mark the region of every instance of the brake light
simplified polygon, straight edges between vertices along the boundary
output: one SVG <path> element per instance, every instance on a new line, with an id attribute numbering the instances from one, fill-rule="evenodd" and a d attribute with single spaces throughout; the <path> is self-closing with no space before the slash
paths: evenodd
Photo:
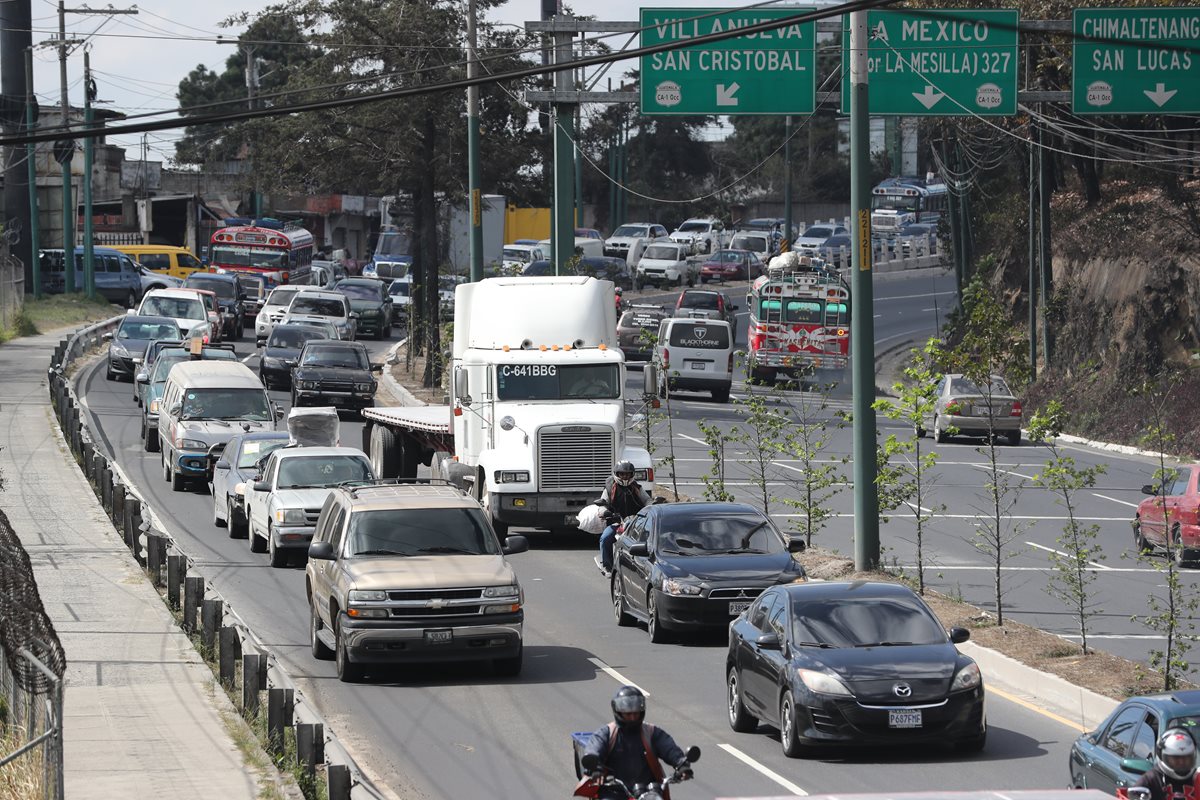
<path id="1" fill-rule="evenodd" d="M 733 365 L 734 357 L 732 351 L 728 357 L 728 361 L 727 372 L 728 370 L 731 374 L 733 370 Z"/>
<path id="2" fill-rule="evenodd" d="M 952 398 L 948 402 L 946 408 L 946 414 L 954 416 L 961 415 L 962 409 L 962 404 L 961 400 Z"/>
<path id="3" fill-rule="evenodd" d="M 285 271 L 281 273 L 281 283 L 289 283 L 289 272 Z"/>
<path id="4" fill-rule="evenodd" d="M 757 333 L 750 337 L 749 342 L 750 349 L 755 350 L 760 349 L 764 344 L 766 337 L 764 333 Z"/>
<path id="5" fill-rule="evenodd" d="M 665 368 L 669 367 L 669 351 L 667 348 L 663 348 L 663 367 Z"/>
<path id="6" fill-rule="evenodd" d="M 1014 401 L 1010 412 L 1010 416 L 1017 417 L 1022 416 L 1022 405 L 1020 401 Z"/>

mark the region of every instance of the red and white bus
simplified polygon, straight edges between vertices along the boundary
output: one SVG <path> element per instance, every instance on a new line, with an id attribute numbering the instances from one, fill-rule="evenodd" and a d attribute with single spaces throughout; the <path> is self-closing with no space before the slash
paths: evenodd
<path id="1" fill-rule="evenodd" d="M 314 250 L 314 237 L 310 232 L 297 224 L 270 219 L 230 218 L 225 220 L 226 226 L 215 231 L 210 242 L 208 265 L 210 269 L 264 275 L 271 284 L 309 284 Z"/>
<path id="2" fill-rule="evenodd" d="M 750 376 L 757 381 L 768 383 L 784 377 L 807 379 L 818 370 L 843 370 L 848 364 L 850 337 L 850 291 L 836 271 L 826 267 L 818 260 L 785 254 L 773 260 L 767 274 L 754 281 L 749 294 L 750 318 L 748 335 L 749 347 L 748 364 Z M 781 260 L 792 263 L 776 266 Z"/>

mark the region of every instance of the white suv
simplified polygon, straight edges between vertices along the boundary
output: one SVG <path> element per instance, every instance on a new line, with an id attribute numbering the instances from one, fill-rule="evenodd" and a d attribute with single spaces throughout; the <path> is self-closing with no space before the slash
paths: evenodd
<path id="1" fill-rule="evenodd" d="M 628 258 L 631 249 L 636 241 L 640 240 L 646 244 L 669 239 L 666 229 L 662 225 L 651 223 L 627 223 L 618 227 L 604 243 L 604 255 L 611 257 Z"/>
<path id="2" fill-rule="evenodd" d="M 675 242 L 688 245 L 692 254 L 707 254 L 724 247 L 726 239 L 724 225 L 720 220 L 713 218 L 693 218 L 685 221 L 670 235 L 670 239 Z"/>
<path id="3" fill-rule="evenodd" d="M 282 321 L 284 324 L 302 322 L 328 322 L 336 328 L 339 338 L 345 341 L 354 341 L 357 330 L 357 313 L 352 311 L 348 297 L 340 292 L 313 290 L 303 290 L 294 296 Z"/>

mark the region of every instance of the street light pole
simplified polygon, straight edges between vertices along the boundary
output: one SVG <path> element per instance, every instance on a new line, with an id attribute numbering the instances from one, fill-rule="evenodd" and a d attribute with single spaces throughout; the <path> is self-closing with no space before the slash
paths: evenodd
<path id="1" fill-rule="evenodd" d="M 62 190 L 62 215 L 64 262 L 64 291 L 69 294 L 76 292 L 74 261 L 74 207 L 72 196 L 71 162 L 73 158 L 69 157 L 61 162 Z M 65 2 L 59 0 L 58 5 L 59 39 L 58 49 L 59 61 L 61 108 L 61 123 L 65 138 L 69 127 L 69 110 L 67 75 L 67 50 L 65 24 Z"/>
<path id="2" fill-rule="evenodd" d="M 84 210 L 84 274 L 86 295 L 90 298 L 95 299 L 95 283 L 92 202 L 92 173 L 94 153 L 94 138 L 89 136 L 84 140 L 84 173 L 82 181 L 82 190 Z M 85 129 L 90 129 L 93 121 L 92 103 L 94 99 L 94 92 L 90 67 L 90 52 L 84 51 L 84 117 Z"/>
<path id="3" fill-rule="evenodd" d="M 30 235 L 29 240 L 31 252 L 30 261 L 32 281 L 32 293 L 35 299 L 40 299 L 42 295 L 39 238 L 39 220 L 36 154 L 36 143 L 28 143 L 26 149 L 29 202 Z M 32 133 L 38 124 L 34 109 L 35 99 L 33 80 L 33 50 L 31 46 L 25 50 L 26 125 L 28 132 Z"/>
<path id="4" fill-rule="evenodd" d="M 470 207 L 470 281 L 475 282 L 483 279 L 483 245 L 480 161 L 479 86 L 472 85 L 467 88 L 467 134 Z M 468 0 L 467 45 L 468 49 L 467 74 L 470 80 L 478 75 L 477 39 L 477 0 Z"/>

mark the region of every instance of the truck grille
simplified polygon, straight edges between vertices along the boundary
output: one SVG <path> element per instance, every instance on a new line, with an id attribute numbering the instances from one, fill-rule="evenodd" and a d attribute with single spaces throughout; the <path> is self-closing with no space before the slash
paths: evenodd
<path id="1" fill-rule="evenodd" d="M 541 490 L 570 489 L 597 490 L 603 487 L 615 461 L 615 436 L 612 429 L 598 426 L 564 426 L 556 428 L 543 429 L 538 432 L 538 485 Z"/>
<path id="2" fill-rule="evenodd" d="M 449 599 L 477 599 L 482 597 L 483 590 L 479 588 L 467 588 L 463 589 L 402 590 L 388 592 L 388 598 L 393 601 L 424 601 L 436 598 Z"/>
<path id="3" fill-rule="evenodd" d="M 710 590 L 708 597 L 715 600 L 752 600 L 758 597 L 764 589 L 760 587 L 758 588 L 720 588 Z"/>

